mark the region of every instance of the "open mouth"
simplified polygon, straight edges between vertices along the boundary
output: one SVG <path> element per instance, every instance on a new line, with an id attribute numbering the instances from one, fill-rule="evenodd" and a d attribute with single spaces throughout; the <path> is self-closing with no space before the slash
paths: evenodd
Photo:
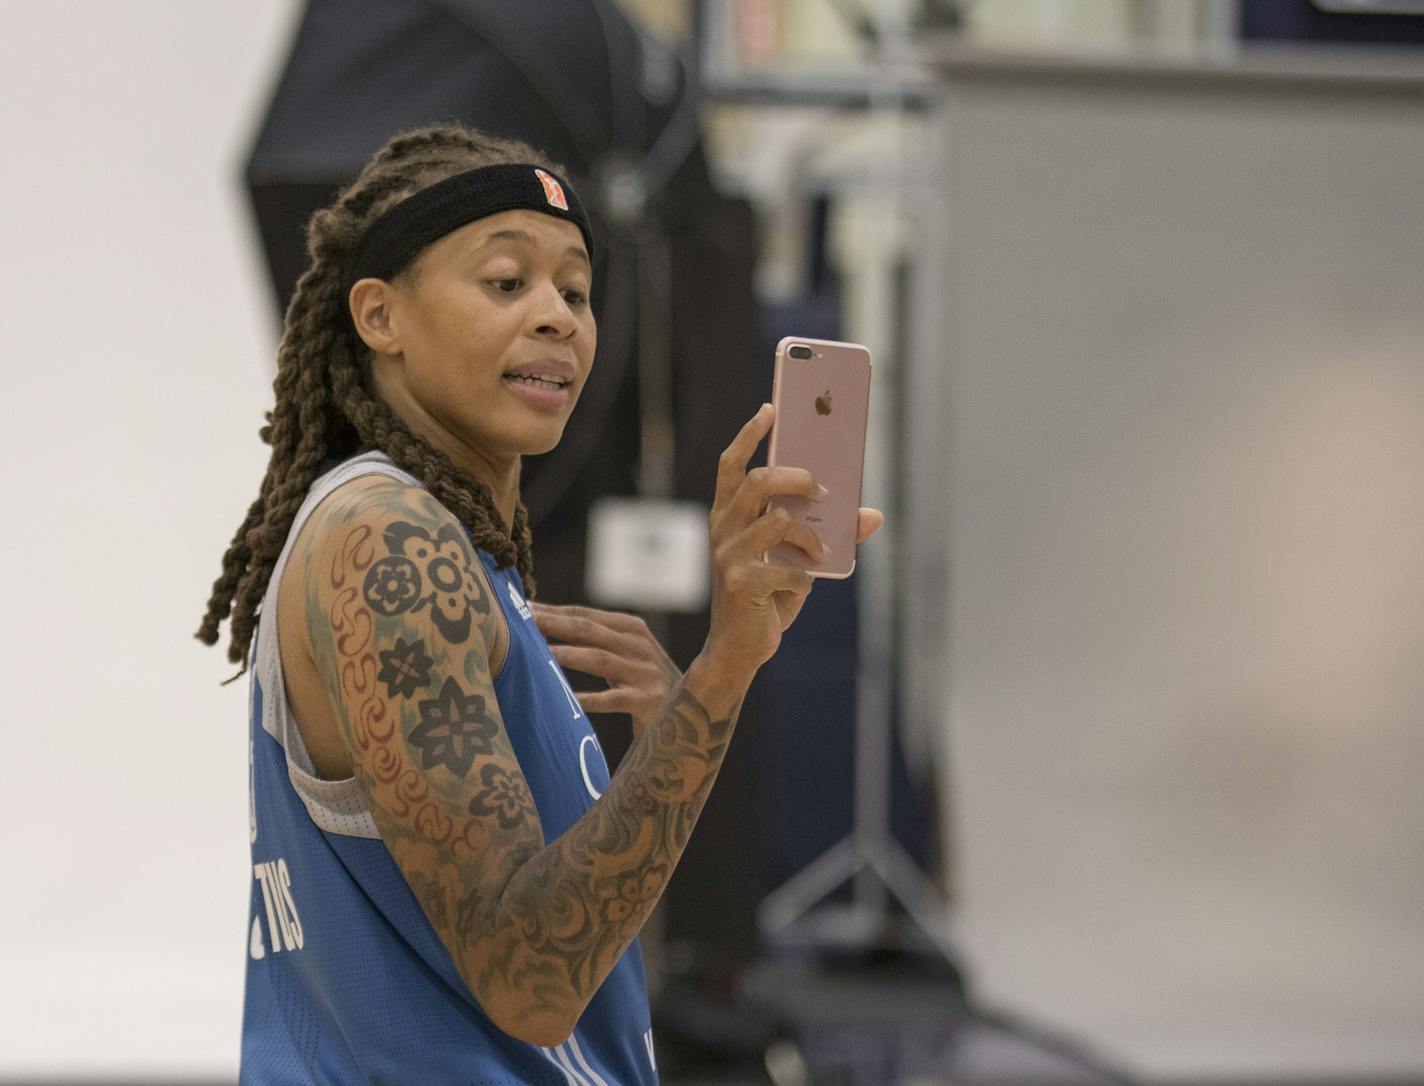
<path id="1" fill-rule="evenodd" d="M 512 375 L 506 375 L 504 379 L 532 387 L 554 391 L 560 390 L 568 386 L 568 381 L 557 377 Z"/>

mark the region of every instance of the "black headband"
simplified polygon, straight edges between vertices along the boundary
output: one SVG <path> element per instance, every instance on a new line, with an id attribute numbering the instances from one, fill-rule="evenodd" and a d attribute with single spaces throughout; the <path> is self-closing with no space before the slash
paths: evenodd
<path id="1" fill-rule="evenodd" d="M 368 226 L 357 243 L 347 267 L 343 288 L 346 295 L 357 280 L 368 277 L 388 279 L 407 266 L 428 245 L 471 221 L 509 210 L 530 209 L 574 223 L 580 230 L 591 260 L 593 253 L 592 234 L 583 208 L 569 183 L 543 167 L 530 164 L 502 164 L 478 168 L 449 177 L 393 205 Z"/>

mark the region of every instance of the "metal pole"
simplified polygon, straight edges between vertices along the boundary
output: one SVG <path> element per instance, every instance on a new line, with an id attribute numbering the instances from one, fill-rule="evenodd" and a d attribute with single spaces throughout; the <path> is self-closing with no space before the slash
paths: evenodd
<path id="1" fill-rule="evenodd" d="M 758 918 L 764 935 L 773 938 L 802 920 L 816 941 L 867 947 L 885 941 L 890 917 L 889 897 L 893 896 L 939 952 L 953 962 L 957 957 L 950 935 L 950 920 L 944 896 L 918 869 L 891 833 L 891 757 L 894 734 L 891 715 L 897 670 L 896 647 L 902 616 L 897 609 L 900 517 L 907 511 L 893 482 L 894 437 L 906 421 L 900 386 L 903 376 L 902 360 L 896 357 L 894 335 L 882 330 L 877 358 L 877 398 L 890 397 L 878 407 L 867 450 L 867 481 L 878 485 L 886 504 L 886 537 L 863 553 L 856 573 L 860 607 L 852 832 L 764 899 Z M 881 177 L 880 196 L 890 203 L 892 216 L 906 203 L 906 154 Z M 884 88 L 870 87 L 869 106 L 900 113 L 907 103 L 897 77 L 887 75 Z M 908 50 L 905 25 L 883 25 L 881 39 L 892 43 L 887 55 L 890 62 Z M 825 905 L 824 897 L 853 877 L 853 903 L 848 910 Z M 899 260 L 894 254 L 881 273 L 882 294 L 888 290 Z M 889 62 L 883 69 L 887 73 L 898 70 Z"/>

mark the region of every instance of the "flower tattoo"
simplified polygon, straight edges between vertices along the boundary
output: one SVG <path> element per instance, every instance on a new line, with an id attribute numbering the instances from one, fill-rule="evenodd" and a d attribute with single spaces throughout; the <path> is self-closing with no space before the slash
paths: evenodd
<path id="1" fill-rule="evenodd" d="M 481 768 L 480 778 L 484 786 L 483 790 L 469 801 L 468 808 L 472 815 L 496 815 L 502 828 L 513 828 L 536 813 L 532 798 L 526 786 L 497 764 L 487 764 Z"/>
<path id="2" fill-rule="evenodd" d="M 462 643 L 469 638 L 475 614 L 488 614 L 491 602 L 475 569 L 477 561 L 467 539 L 452 525 L 442 525 L 433 536 L 426 529 L 407 522 L 396 522 L 387 527 L 382 538 L 390 554 L 373 565 L 365 584 L 366 598 L 378 615 L 390 617 L 430 607 L 430 617 L 441 635 L 454 644 Z"/>
<path id="3" fill-rule="evenodd" d="M 476 755 L 488 756 L 493 752 L 492 739 L 498 729 L 498 724 L 488 711 L 486 699 L 479 694 L 465 695 L 453 677 L 447 677 L 438 698 L 418 702 L 421 720 L 411 731 L 408 738 L 410 745 L 421 752 L 422 766 L 428 769 L 441 764 L 457 776 L 465 777 Z"/>
<path id="4" fill-rule="evenodd" d="M 434 660 L 426 652 L 423 638 L 408 644 L 403 638 L 397 637 L 394 650 L 381 650 L 378 654 L 382 667 L 377 680 L 386 683 L 389 695 L 393 698 L 397 696 L 412 697 L 417 689 L 429 686 L 431 681 L 430 670 Z"/>
<path id="5" fill-rule="evenodd" d="M 385 557 L 375 563 L 367 575 L 364 585 L 365 599 L 379 617 L 391 617 L 401 614 L 411 609 L 422 594 L 421 576 L 414 562 L 402 557 Z"/>
<path id="6" fill-rule="evenodd" d="M 631 871 L 619 877 L 616 896 L 612 896 L 606 900 L 603 910 L 604 919 L 614 925 L 623 926 L 631 920 L 635 921 L 645 905 L 655 902 L 667 877 L 666 865 L 658 864 L 641 873 Z"/>

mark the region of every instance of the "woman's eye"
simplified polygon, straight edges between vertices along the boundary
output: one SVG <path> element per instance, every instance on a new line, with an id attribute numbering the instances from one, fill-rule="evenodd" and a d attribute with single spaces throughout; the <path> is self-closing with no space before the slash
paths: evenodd
<path id="1" fill-rule="evenodd" d="M 563 292 L 564 299 L 571 307 L 581 307 L 587 303 L 587 296 L 581 291 L 574 289 L 568 289 Z"/>
<path id="2" fill-rule="evenodd" d="M 498 291 L 505 293 L 515 293 L 522 285 L 522 280 L 515 278 L 499 278 L 491 281 Z"/>

